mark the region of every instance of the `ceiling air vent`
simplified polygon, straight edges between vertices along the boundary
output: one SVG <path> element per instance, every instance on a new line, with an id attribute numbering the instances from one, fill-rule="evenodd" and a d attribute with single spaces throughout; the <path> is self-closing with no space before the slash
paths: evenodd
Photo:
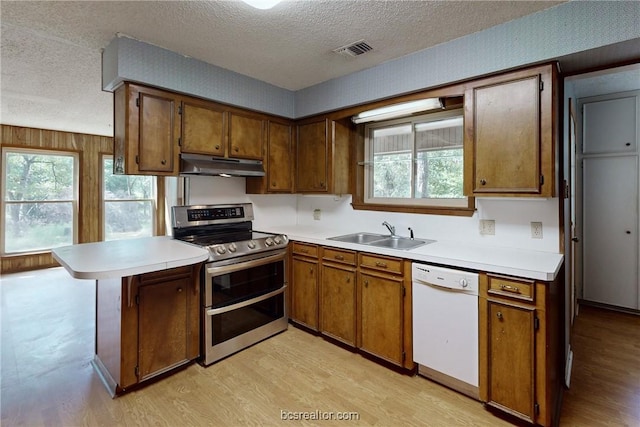
<path id="1" fill-rule="evenodd" d="M 374 49 L 368 43 L 363 40 L 361 40 L 350 44 L 333 50 L 335 53 L 346 56 L 353 57 L 361 55 Z"/>

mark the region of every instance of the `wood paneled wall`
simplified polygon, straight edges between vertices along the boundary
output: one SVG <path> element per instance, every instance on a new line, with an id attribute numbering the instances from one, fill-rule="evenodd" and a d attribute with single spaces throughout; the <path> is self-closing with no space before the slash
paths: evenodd
<path id="1" fill-rule="evenodd" d="M 42 149 L 76 152 L 79 156 L 79 194 L 78 243 L 100 241 L 101 213 L 101 154 L 113 154 L 113 139 L 109 137 L 5 125 L 1 125 L 1 147 L 12 147 Z M 5 273 L 51 267 L 58 265 L 49 252 L 11 256 L 3 256 L 0 265 L 0 271 Z M 4 202 L 0 214 L 4 216 Z"/>

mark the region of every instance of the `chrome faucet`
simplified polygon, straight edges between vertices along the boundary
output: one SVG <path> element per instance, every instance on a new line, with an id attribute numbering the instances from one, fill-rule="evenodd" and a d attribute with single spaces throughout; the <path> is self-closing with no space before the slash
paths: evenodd
<path id="1" fill-rule="evenodd" d="M 390 224 L 386 221 L 385 221 L 381 224 L 384 226 L 388 229 L 391 235 L 391 236 L 395 236 L 395 227 Z"/>

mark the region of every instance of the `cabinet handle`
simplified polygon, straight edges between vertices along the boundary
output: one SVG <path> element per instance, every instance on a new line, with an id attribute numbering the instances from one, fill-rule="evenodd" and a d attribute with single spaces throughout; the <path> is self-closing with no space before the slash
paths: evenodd
<path id="1" fill-rule="evenodd" d="M 631 232 L 632 231 L 628 230 L 627 229 L 626 234 L 631 234 Z"/>
<path id="2" fill-rule="evenodd" d="M 486 185 L 487 182 L 486 179 L 480 179 L 480 181 L 479 181 L 481 185 Z"/>
<path id="3" fill-rule="evenodd" d="M 324 188 L 324 182 L 320 182 L 320 184 L 319 182 L 320 188 Z"/>
<path id="4" fill-rule="evenodd" d="M 177 291 L 179 293 L 180 293 L 184 290 L 182 288 L 178 288 Z"/>
<path id="5" fill-rule="evenodd" d="M 386 268 L 387 268 L 387 264 L 383 262 L 376 261 L 375 264 L 377 267 Z"/>
<path id="6" fill-rule="evenodd" d="M 299 251 L 302 253 L 309 253 L 309 250 L 307 249 L 300 249 Z"/>
<path id="7" fill-rule="evenodd" d="M 507 285 L 501 284 L 500 286 L 501 290 L 514 293 L 520 294 L 521 292 L 519 288 L 514 286 Z"/>
<path id="8" fill-rule="evenodd" d="M 628 142 L 624 145 L 628 147 L 632 145 L 630 144 L 632 143 Z"/>
<path id="9" fill-rule="evenodd" d="M 309 269 L 310 274 L 313 274 L 314 273 L 314 269 L 312 268 Z"/>
<path id="10" fill-rule="evenodd" d="M 215 149 L 218 150 L 220 149 L 220 145 L 215 145 Z"/>
<path id="11" fill-rule="evenodd" d="M 335 255 L 335 259 L 340 260 L 344 260 L 344 256 L 340 255 Z"/>
<path id="12" fill-rule="evenodd" d="M 503 316 L 501 312 L 497 312 L 497 314 L 496 314 L 498 319 L 502 320 L 503 318 Z"/>
<path id="13" fill-rule="evenodd" d="M 236 146 L 234 147 L 232 148 L 234 148 L 234 152 L 238 152 L 239 150 L 240 149 Z"/>
<path id="14" fill-rule="evenodd" d="M 348 275 L 346 278 L 346 283 L 350 283 L 350 278 Z"/>
<path id="15" fill-rule="evenodd" d="M 368 288 L 368 284 L 369 284 L 368 280 L 365 280 L 364 283 L 365 287 Z"/>
<path id="16" fill-rule="evenodd" d="M 162 165 L 165 165 L 166 164 L 166 160 L 163 159 L 161 162 Z"/>
<path id="17" fill-rule="evenodd" d="M 276 187 L 276 182 L 272 182 L 271 185 L 272 187 Z"/>

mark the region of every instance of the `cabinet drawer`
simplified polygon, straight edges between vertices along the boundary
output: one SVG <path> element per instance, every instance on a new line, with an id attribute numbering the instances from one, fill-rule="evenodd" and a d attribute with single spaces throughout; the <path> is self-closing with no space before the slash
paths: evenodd
<path id="1" fill-rule="evenodd" d="M 293 242 L 293 253 L 316 258 L 318 257 L 318 245 L 307 244 L 298 242 Z"/>
<path id="2" fill-rule="evenodd" d="M 351 265 L 355 265 L 356 261 L 356 253 L 352 251 L 348 251 L 325 247 L 323 250 L 323 260 L 337 262 Z"/>
<path id="3" fill-rule="evenodd" d="M 488 294 L 529 301 L 534 301 L 535 284 L 533 280 L 517 279 L 499 276 L 488 275 Z"/>
<path id="4" fill-rule="evenodd" d="M 402 259 L 387 257 L 365 253 L 359 253 L 359 264 L 361 268 L 366 268 L 396 274 L 403 275 L 403 264 Z"/>

